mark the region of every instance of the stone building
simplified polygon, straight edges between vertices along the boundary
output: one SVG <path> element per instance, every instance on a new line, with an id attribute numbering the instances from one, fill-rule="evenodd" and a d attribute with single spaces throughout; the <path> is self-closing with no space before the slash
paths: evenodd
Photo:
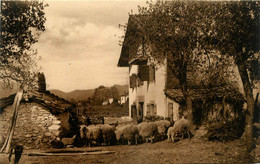
<path id="1" fill-rule="evenodd" d="M 23 145 L 25 149 L 42 149 L 50 147 L 50 143 L 54 138 L 59 137 L 72 136 L 76 131 L 73 132 L 77 124 L 75 118 L 71 112 L 74 106 L 67 101 L 47 92 L 42 93 L 35 91 L 30 91 L 32 92 L 25 93 L 22 101 L 18 111 L 18 115 L 15 130 L 12 144 L 19 144 Z M 13 112 L 12 104 L 14 99 L 15 95 L 10 96 L 0 100 L 0 145 L 1 147 L 7 135 L 9 130 Z"/>

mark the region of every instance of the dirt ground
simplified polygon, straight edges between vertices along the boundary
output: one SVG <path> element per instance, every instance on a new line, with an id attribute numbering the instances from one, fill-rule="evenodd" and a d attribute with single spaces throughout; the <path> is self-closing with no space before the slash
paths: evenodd
<path id="1" fill-rule="evenodd" d="M 245 147 L 241 144 L 240 140 L 233 141 L 228 143 L 213 142 L 205 141 L 201 139 L 194 138 L 190 140 L 185 139 L 175 143 L 168 143 L 167 140 L 159 142 L 151 144 L 152 143 L 146 143 L 138 145 L 130 145 L 132 146 L 124 145 L 95 147 L 75 148 L 70 149 L 81 151 L 85 151 L 93 149 L 98 149 L 111 151 L 115 151 L 115 154 L 93 155 L 77 155 L 55 156 L 28 156 L 27 154 L 32 152 L 36 152 L 40 150 L 25 150 L 23 155 L 20 161 L 21 164 L 47 164 L 60 163 L 64 164 L 71 163 L 120 163 L 139 164 L 147 163 L 151 164 L 164 163 L 226 163 L 249 162 L 260 162 L 245 153 Z M 8 154 L 0 154 L 0 163 L 3 164 L 8 163 Z M 69 150 L 68 148 L 65 150 Z"/>

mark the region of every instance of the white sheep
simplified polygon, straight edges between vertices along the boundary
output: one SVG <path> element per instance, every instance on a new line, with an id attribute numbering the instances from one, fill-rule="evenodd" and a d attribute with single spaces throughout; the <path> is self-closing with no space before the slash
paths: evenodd
<path id="1" fill-rule="evenodd" d="M 127 125 L 123 128 L 122 135 L 123 139 L 128 141 L 128 145 L 132 145 L 130 144 L 135 143 L 137 146 L 139 136 L 139 132 L 137 126 L 135 125 Z"/>
<path id="2" fill-rule="evenodd" d="M 126 127 L 124 126 L 120 126 L 122 127 L 117 127 L 115 131 L 116 137 L 118 143 L 122 143 L 123 141 L 123 129 Z"/>
<path id="3" fill-rule="evenodd" d="M 189 138 L 190 138 L 191 128 L 189 121 L 186 119 L 182 118 L 182 119 L 177 120 L 174 125 L 174 126 L 169 128 L 167 134 L 168 138 L 168 142 L 176 140 L 175 139 L 175 137 L 179 138 L 181 138 L 179 137 L 184 138 L 184 137 L 187 133 L 188 137 Z"/>
<path id="4" fill-rule="evenodd" d="M 158 133 L 158 129 L 157 125 L 153 122 L 144 122 L 137 126 L 139 133 L 139 134 L 143 139 L 144 140 L 147 142 L 149 142 L 149 140 L 150 140 L 152 144 L 155 138 Z"/>
<path id="5" fill-rule="evenodd" d="M 102 131 L 100 127 L 101 126 L 90 125 L 88 127 L 87 125 L 86 132 L 86 136 L 89 146 L 94 145 L 98 145 L 102 143 Z"/>
<path id="6" fill-rule="evenodd" d="M 171 124 L 170 121 L 164 120 L 158 120 L 160 121 L 156 121 L 155 124 L 157 125 L 159 137 L 162 139 L 166 139 L 165 138 L 167 134 L 167 131 Z"/>
<path id="7" fill-rule="evenodd" d="M 115 144 L 116 140 L 115 128 L 114 127 L 107 124 L 102 124 L 104 125 L 99 125 L 102 132 L 103 144 L 106 145 L 111 145 Z"/>

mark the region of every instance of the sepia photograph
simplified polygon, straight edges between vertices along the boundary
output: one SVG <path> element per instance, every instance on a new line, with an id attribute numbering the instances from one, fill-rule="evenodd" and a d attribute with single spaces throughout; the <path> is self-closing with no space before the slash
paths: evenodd
<path id="1" fill-rule="evenodd" d="M 1 0 L 0 47 L 0 164 L 83 164 L 102 163 L 125 164 L 161 164 L 184 163 L 260 163 L 260 37 L 260 25 L 260 1 L 248 0 L 142 0 Z"/>

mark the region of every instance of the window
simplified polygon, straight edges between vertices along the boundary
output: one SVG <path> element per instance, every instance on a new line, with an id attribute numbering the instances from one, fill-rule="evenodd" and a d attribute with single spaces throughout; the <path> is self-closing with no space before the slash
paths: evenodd
<path id="1" fill-rule="evenodd" d="M 156 104 L 147 104 L 147 113 L 146 111 L 147 115 L 157 115 L 157 108 Z"/>
<path id="2" fill-rule="evenodd" d="M 138 69 L 139 77 L 141 81 L 149 81 L 149 66 L 147 65 L 140 65 Z"/>

